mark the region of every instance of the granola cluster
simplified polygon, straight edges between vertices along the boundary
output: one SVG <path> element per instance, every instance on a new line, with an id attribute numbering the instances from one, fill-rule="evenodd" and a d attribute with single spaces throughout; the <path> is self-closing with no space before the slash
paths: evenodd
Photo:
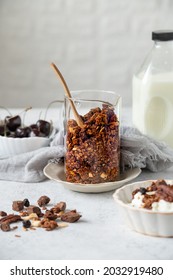
<path id="1" fill-rule="evenodd" d="M 62 201 L 56 204 L 51 208 L 47 209 L 46 205 L 50 202 L 50 198 L 46 196 L 41 196 L 37 202 L 39 206 L 35 205 L 31 205 L 28 199 L 13 201 L 12 206 L 13 211 L 20 212 L 17 214 L 8 214 L 4 211 L 0 211 L 0 229 L 5 232 L 17 229 L 18 227 L 16 226 L 12 228 L 11 223 L 22 222 L 24 231 L 26 231 L 29 229 L 33 230 L 39 227 L 43 228 L 47 231 L 50 231 L 59 228 L 67 226 L 66 224 L 61 222 L 73 223 L 79 220 L 82 216 L 75 210 L 66 210 L 66 202 Z M 18 234 L 16 237 L 20 237 Z"/>
<path id="2" fill-rule="evenodd" d="M 142 207 L 148 209 L 152 209 L 152 205 L 154 202 L 158 202 L 161 200 L 163 200 L 167 202 L 173 202 L 173 185 L 171 185 L 167 184 L 164 180 L 158 180 L 155 182 L 151 182 L 153 183 L 149 186 L 150 187 L 137 189 L 133 191 L 132 195 L 133 199 L 135 195 L 136 194 L 140 191 L 143 196 L 143 197 L 142 201 L 143 205 Z"/>
<path id="3" fill-rule="evenodd" d="M 85 115 L 82 118 L 84 122 L 84 127 L 79 127 L 74 119 L 69 120 L 67 126 L 66 151 L 66 159 L 65 163 L 66 169 L 66 179 L 68 182 L 88 184 L 95 183 L 110 182 L 116 180 L 119 174 L 119 159 L 120 155 L 119 130 L 119 123 L 113 107 L 107 105 L 103 105 L 102 109 L 98 108 L 93 108 Z"/>

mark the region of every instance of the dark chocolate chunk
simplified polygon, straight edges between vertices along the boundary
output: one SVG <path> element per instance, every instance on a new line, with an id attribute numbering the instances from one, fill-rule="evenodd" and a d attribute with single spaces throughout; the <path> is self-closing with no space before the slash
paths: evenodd
<path id="1" fill-rule="evenodd" d="M 52 208 L 49 210 L 51 211 L 55 214 L 57 214 L 62 211 L 65 211 L 66 207 L 66 203 L 64 202 L 60 202 L 58 203 Z"/>
<path id="2" fill-rule="evenodd" d="M 13 201 L 12 208 L 14 211 L 20 211 L 24 209 L 24 202 L 22 201 Z"/>
<path id="3" fill-rule="evenodd" d="M 79 220 L 81 216 L 78 212 L 75 211 L 77 210 L 71 210 L 73 211 L 69 211 L 65 213 L 61 216 L 61 220 L 67 222 L 71 223 L 75 222 Z"/>
<path id="4" fill-rule="evenodd" d="M 37 206 L 30 205 L 27 209 L 28 214 L 35 213 L 39 216 L 42 214 L 41 211 L 41 209 Z"/>
<path id="5" fill-rule="evenodd" d="M 61 210 L 59 211 L 64 211 L 66 208 L 66 203 L 64 202 L 59 202 L 58 205 L 57 203 L 55 207 L 57 207 Z"/>
<path id="6" fill-rule="evenodd" d="M 40 207 L 47 205 L 50 201 L 50 198 L 47 196 L 41 196 L 38 200 L 37 202 Z"/>
<path id="7" fill-rule="evenodd" d="M 57 214 L 62 211 L 60 209 L 56 204 L 54 207 L 49 210 L 55 214 Z"/>
<path id="8" fill-rule="evenodd" d="M 2 217 L 7 216 L 7 213 L 3 211 L 0 211 L 0 216 Z"/>

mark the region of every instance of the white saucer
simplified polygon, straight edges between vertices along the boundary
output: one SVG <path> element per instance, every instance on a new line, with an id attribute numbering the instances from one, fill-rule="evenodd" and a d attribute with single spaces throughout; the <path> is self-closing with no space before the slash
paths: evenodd
<path id="1" fill-rule="evenodd" d="M 50 178 L 49 179 L 57 181 L 57 182 L 62 184 L 67 189 L 79 192 L 88 193 L 99 193 L 114 190 L 120 187 L 126 183 L 137 177 L 141 172 L 141 169 L 139 168 L 130 169 L 120 175 L 120 177 L 118 181 L 104 183 L 94 184 L 87 184 L 71 183 L 66 181 L 64 170 L 64 165 L 60 164 L 49 163 L 44 169 L 43 171 L 46 177 Z"/>

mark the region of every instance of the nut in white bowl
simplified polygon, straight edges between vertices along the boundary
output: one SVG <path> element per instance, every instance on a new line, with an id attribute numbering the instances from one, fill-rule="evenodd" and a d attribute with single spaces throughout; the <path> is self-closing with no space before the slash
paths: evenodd
<path id="1" fill-rule="evenodd" d="M 128 226 L 132 229 L 140 233 L 153 236 L 164 237 L 173 237 L 173 212 L 164 212 L 154 211 L 142 208 L 138 208 L 134 207 L 130 204 L 132 199 L 132 192 L 138 188 L 145 188 L 151 185 L 154 180 L 148 180 L 146 181 L 137 182 L 130 184 L 126 185 L 116 191 L 113 195 L 113 197 L 123 215 Z M 173 185 L 173 180 L 165 180 L 167 184 Z"/>
<path id="2" fill-rule="evenodd" d="M 16 155 L 23 153 L 32 151 L 38 149 L 42 147 L 45 147 L 49 145 L 51 138 L 41 137 L 37 137 L 19 138 L 14 138 L 2 136 L 0 136 L 0 157 L 3 158 Z"/>

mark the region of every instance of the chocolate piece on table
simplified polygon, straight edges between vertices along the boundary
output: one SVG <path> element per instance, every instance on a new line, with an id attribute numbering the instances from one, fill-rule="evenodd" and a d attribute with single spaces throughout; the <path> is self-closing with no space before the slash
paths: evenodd
<path id="1" fill-rule="evenodd" d="M 47 229 L 45 230 L 49 231 L 53 230 L 58 227 L 58 225 L 56 221 L 47 219 L 43 219 L 41 222 L 41 227 Z"/>
<path id="2" fill-rule="evenodd" d="M 4 223 L 1 224 L 1 230 L 6 232 L 11 230 L 9 223 L 4 222 Z"/>
<path id="3" fill-rule="evenodd" d="M 44 215 L 44 218 L 46 218 L 50 220 L 54 220 L 57 219 L 57 215 L 52 212 L 54 211 L 48 210 L 47 210 Z"/>
<path id="4" fill-rule="evenodd" d="M 41 196 L 38 200 L 37 202 L 40 207 L 47 205 L 50 201 L 50 198 L 47 196 Z"/>
<path id="5" fill-rule="evenodd" d="M 41 209 L 37 206 L 30 205 L 27 209 L 28 214 L 35 213 L 39 216 L 42 214 L 41 211 Z"/>
<path id="6" fill-rule="evenodd" d="M 24 209 L 24 202 L 22 201 L 13 201 L 12 208 L 14 211 L 18 211 L 18 212 Z"/>
<path id="7" fill-rule="evenodd" d="M 64 211 L 66 208 L 66 203 L 64 202 L 60 202 L 54 206 L 57 207 L 61 210 L 59 211 Z"/>
<path id="8" fill-rule="evenodd" d="M 71 223 L 75 222 L 79 220 L 81 216 L 78 212 L 75 211 L 77 210 L 71 210 L 73 211 L 69 211 L 63 214 L 62 213 L 61 220 L 63 221 Z"/>
<path id="9" fill-rule="evenodd" d="M 2 217 L 7 216 L 7 213 L 3 211 L 0 211 L 0 216 Z"/>
<path id="10" fill-rule="evenodd" d="M 56 204 L 54 207 L 49 210 L 55 214 L 57 214 L 62 211 L 60 209 Z"/>

